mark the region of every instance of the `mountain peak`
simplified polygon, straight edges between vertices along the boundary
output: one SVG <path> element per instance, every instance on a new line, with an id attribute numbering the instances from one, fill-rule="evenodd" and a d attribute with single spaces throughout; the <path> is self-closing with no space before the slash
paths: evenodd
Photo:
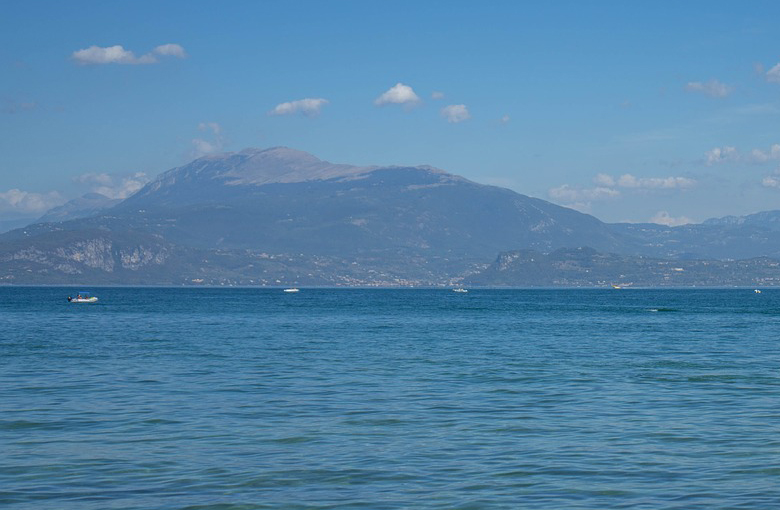
<path id="1" fill-rule="evenodd" d="M 282 146 L 265 149 L 247 148 L 233 155 L 229 169 L 222 174 L 227 185 L 260 185 L 274 183 L 287 183 L 329 179 L 344 176 L 363 173 L 370 169 L 366 167 L 358 167 L 349 165 L 335 164 L 322 160 L 306 152 Z"/>
<path id="2" fill-rule="evenodd" d="M 315 156 L 307 152 L 284 146 L 276 146 L 271 148 L 261 149 L 252 147 L 241 150 L 238 154 L 250 157 L 272 157 L 280 159 L 295 160 L 306 160 L 314 162 L 322 161 Z"/>

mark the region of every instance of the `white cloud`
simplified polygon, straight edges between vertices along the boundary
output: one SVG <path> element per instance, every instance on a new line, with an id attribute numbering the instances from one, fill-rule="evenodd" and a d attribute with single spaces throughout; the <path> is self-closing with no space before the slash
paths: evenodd
<path id="1" fill-rule="evenodd" d="M 716 147 L 705 153 L 705 161 L 707 165 L 717 164 L 732 161 L 737 161 L 739 158 L 739 154 L 734 146 L 725 146 L 723 147 Z"/>
<path id="2" fill-rule="evenodd" d="M 555 201 L 585 212 L 590 210 L 591 202 L 610 199 L 623 195 L 620 188 L 636 190 L 669 189 L 679 188 L 683 189 L 695 185 L 696 181 L 685 177 L 639 178 L 629 174 L 624 174 L 616 178 L 604 173 L 599 173 L 593 179 L 595 187 L 586 188 L 573 186 L 567 184 L 548 190 L 549 197 Z"/>
<path id="3" fill-rule="evenodd" d="M 224 146 L 224 139 L 222 135 L 222 128 L 217 122 L 201 122 L 198 126 L 198 131 L 208 132 L 210 131 L 212 135 L 212 139 L 208 140 L 201 138 L 196 138 L 191 140 L 193 148 L 191 153 L 191 157 L 198 158 L 208 154 L 221 151 Z"/>
<path id="4" fill-rule="evenodd" d="M 33 193 L 24 191 L 17 189 L 11 189 L 5 192 L 0 192 L 0 212 L 9 212 L 25 214 L 37 214 L 42 213 L 53 207 L 60 205 L 65 202 L 61 195 L 55 191 L 44 193 Z"/>
<path id="5" fill-rule="evenodd" d="M 153 53 L 164 56 L 173 56 L 179 58 L 186 58 L 186 53 L 183 47 L 177 44 L 166 44 L 155 47 L 152 51 Z"/>
<path id="6" fill-rule="evenodd" d="M 381 106 L 389 104 L 397 104 L 407 106 L 413 106 L 421 102 L 421 100 L 413 90 L 411 87 L 399 82 L 374 100 L 374 105 Z"/>
<path id="7" fill-rule="evenodd" d="M 610 187 L 615 187 L 615 181 L 612 177 L 608 175 L 603 173 L 599 173 L 594 177 L 593 182 L 599 186 Z"/>
<path id="8" fill-rule="evenodd" d="M 328 100 L 321 98 L 304 98 L 306 99 L 297 100 L 278 104 L 274 109 L 269 112 L 269 115 L 292 115 L 298 113 L 308 117 L 313 117 L 319 115 L 323 106 L 329 104 Z"/>
<path id="9" fill-rule="evenodd" d="M 138 191 L 150 180 L 144 172 L 137 172 L 129 175 L 112 175 L 105 173 L 86 173 L 78 176 L 73 180 L 78 183 L 87 185 L 92 192 L 99 193 L 109 198 L 116 199 L 123 199 L 128 197 Z"/>
<path id="10" fill-rule="evenodd" d="M 693 223 L 693 220 L 684 216 L 677 217 L 673 217 L 666 211 L 658 211 L 649 221 L 650 223 L 654 223 L 668 226 L 672 227 L 687 224 Z"/>
<path id="11" fill-rule="evenodd" d="M 733 91 L 733 88 L 715 79 L 712 79 L 706 82 L 689 82 L 685 87 L 687 91 L 702 93 L 714 97 L 725 97 Z"/>
<path id="12" fill-rule="evenodd" d="M 768 154 L 758 149 L 753 149 L 750 154 L 750 160 L 757 163 L 764 163 L 769 161 L 770 157 Z"/>
<path id="13" fill-rule="evenodd" d="M 757 149 L 753 149 L 748 153 L 743 156 L 735 147 L 731 146 L 717 147 L 705 152 L 705 164 L 712 165 L 730 162 L 744 162 L 760 164 L 775 160 L 780 160 L 780 144 L 773 144 L 767 150 Z"/>
<path id="14" fill-rule="evenodd" d="M 771 175 L 765 176 L 762 180 L 762 186 L 770 188 L 780 188 L 780 168 L 777 168 Z"/>
<path id="15" fill-rule="evenodd" d="M 211 130 L 215 136 L 220 136 L 222 131 L 221 127 L 218 123 L 214 122 L 200 122 L 197 128 L 201 131 L 206 131 Z"/>
<path id="16" fill-rule="evenodd" d="M 173 56 L 179 58 L 185 58 L 186 54 L 183 48 L 177 44 L 165 44 L 155 48 L 150 52 L 138 57 L 131 51 L 125 50 L 123 46 L 117 45 L 106 47 L 101 47 L 93 45 L 88 48 L 74 51 L 70 57 L 78 64 L 83 65 L 120 64 L 129 64 L 133 65 L 142 64 L 153 64 L 158 62 L 157 56 Z"/>
<path id="17" fill-rule="evenodd" d="M 507 124 L 509 123 L 511 119 L 510 116 L 505 114 L 499 120 L 500 123 L 503 124 Z"/>
<path id="18" fill-rule="evenodd" d="M 619 190 L 607 187 L 581 188 L 573 187 L 567 184 L 565 184 L 559 187 L 550 189 L 548 193 L 551 198 L 567 203 L 582 202 L 612 198 L 620 195 Z"/>
<path id="19" fill-rule="evenodd" d="M 765 176 L 762 181 L 762 185 L 765 187 L 776 188 L 780 188 L 780 177 L 776 175 L 771 175 L 769 176 Z"/>
<path id="20" fill-rule="evenodd" d="M 648 178 L 638 178 L 630 174 L 623 174 L 616 181 L 617 186 L 626 188 L 659 189 L 688 188 L 696 184 L 695 180 L 683 177 L 668 177 L 658 178 L 654 177 Z"/>
<path id="21" fill-rule="evenodd" d="M 432 99 L 437 100 L 443 99 L 444 97 L 444 93 L 438 91 L 434 91 L 431 95 Z"/>
<path id="22" fill-rule="evenodd" d="M 765 76 L 767 81 L 776 83 L 780 83 L 780 62 L 766 72 Z"/>
<path id="23" fill-rule="evenodd" d="M 450 123 L 457 123 L 462 122 L 471 118 L 471 116 L 466 106 L 462 104 L 457 105 L 450 105 L 445 107 L 441 109 L 440 114 Z"/>
<path id="24" fill-rule="evenodd" d="M 193 151 L 193 156 L 196 158 L 212 153 L 217 152 L 222 148 L 216 143 L 201 139 L 192 139 Z"/>
<path id="25" fill-rule="evenodd" d="M 773 144 L 768 151 L 764 151 L 759 149 L 753 149 L 750 154 L 750 161 L 757 163 L 764 163 L 771 160 L 780 160 L 780 144 Z"/>

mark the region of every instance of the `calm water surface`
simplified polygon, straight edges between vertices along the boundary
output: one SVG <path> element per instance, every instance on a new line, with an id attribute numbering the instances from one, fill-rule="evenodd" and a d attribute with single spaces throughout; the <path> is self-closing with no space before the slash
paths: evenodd
<path id="1" fill-rule="evenodd" d="M 64 298 L 79 289 L 3 287 L 0 291 L 0 507 L 11 509 L 470 509 L 780 509 L 780 291 L 722 290 L 473 290 L 465 295 L 443 290 L 310 290 L 285 295 L 281 290 L 91 288 L 101 301 L 95 305 L 69 304 Z"/>

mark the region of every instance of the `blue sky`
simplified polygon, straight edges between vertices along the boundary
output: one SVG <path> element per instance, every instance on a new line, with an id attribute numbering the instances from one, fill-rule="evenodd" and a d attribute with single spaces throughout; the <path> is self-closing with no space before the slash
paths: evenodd
<path id="1" fill-rule="evenodd" d="M 286 145 L 334 162 L 357 164 L 432 165 L 481 183 L 498 185 L 584 211 L 606 221 L 655 221 L 671 224 L 780 208 L 780 4 L 776 2 L 599 2 L 174 2 L 5 2 L 0 10 L 0 220 L 41 215 L 45 209 L 92 190 L 120 198 L 161 172 L 209 152 Z"/>

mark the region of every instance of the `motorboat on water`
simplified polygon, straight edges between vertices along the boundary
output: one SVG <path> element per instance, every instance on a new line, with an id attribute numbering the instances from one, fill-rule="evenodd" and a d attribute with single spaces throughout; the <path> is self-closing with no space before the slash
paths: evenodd
<path id="1" fill-rule="evenodd" d="M 283 292 L 288 293 L 295 293 L 299 292 L 299 289 L 297 288 L 287 288 L 283 290 Z"/>
<path id="2" fill-rule="evenodd" d="M 461 287 L 457 287 L 452 289 L 453 292 L 463 293 L 467 293 L 469 291 L 466 289 Z"/>
<path id="3" fill-rule="evenodd" d="M 68 295 L 68 302 L 75 303 L 94 303 L 98 301 L 98 297 L 92 296 L 87 292 L 79 292 L 75 298 Z"/>

